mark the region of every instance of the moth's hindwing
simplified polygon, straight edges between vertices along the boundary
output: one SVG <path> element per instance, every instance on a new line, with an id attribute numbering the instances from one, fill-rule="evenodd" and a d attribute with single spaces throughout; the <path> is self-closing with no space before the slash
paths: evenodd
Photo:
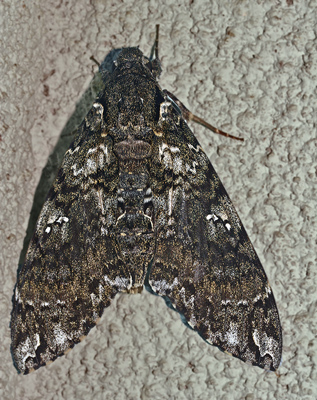
<path id="1" fill-rule="evenodd" d="M 160 70 L 159 61 L 146 58 L 138 48 L 128 48 L 121 51 L 111 72 L 102 73 L 104 88 L 78 130 L 77 137 L 67 152 L 41 213 L 15 288 L 11 324 L 12 344 L 11 349 L 16 369 L 25 374 L 55 359 L 77 343 L 89 332 L 118 291 L 139 292 L 145 283 L 149 290 L 165 298 L 205 340 L 243 360 L 274 371 L 280 365 L 282 340 L 278 314 L 272 292 L 263 269 L 242 225 L 217 175 L 182 116 L 182 112 L 161 89 L 156 80 Z"/>

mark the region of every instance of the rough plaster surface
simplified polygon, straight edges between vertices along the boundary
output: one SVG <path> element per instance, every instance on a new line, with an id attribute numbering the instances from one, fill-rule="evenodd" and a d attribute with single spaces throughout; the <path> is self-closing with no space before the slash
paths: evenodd
<path id="1" fill-rule="evenodd" d="M 317 77 L 316 1 L 281 0 L 235 1 L 228 0 L 156 1 L 124 0 L 119 2 L 102 0 L 27 2 L 4 0 L 0 3 L 1 88 L 0 185 L 1 238 L 0 265 L 1 281 L 0 298 L 1 336 L 0 399 L 17 399 L 125 399 L 317 399 L 316 352 L 317 315 L 316 216 L 317 205 L 316 138 Z M 145 292 L 135 296 L 119 295 L 106 311 L 98 326 L 66 356 L 28 376 L 17 375 L 9 353 L 10 337 L 9 327 L 12 292 L 16 278 L 16 272 L 36 188 L 61 133 L 92 78 L 95 67 L 89 59 L 92 54 L 100 61 L 113 48 L 139 45 L 149 55 L 157 22 L 161 24 L 160 52 L 163 69 L 161 85 L 174 93 L 194 112 L 204 117 L 215 126 L 245 138 L 243 143 L 216 136 L 200 127 L 193 128 L 227 189 L 258 252 L 273 288 L 281 317 L 284 336 L 283 362 L 279 376 L 245 364 L 208 345 L 181 323 L 178 315 L 167 308 L 164 301 Z"/>

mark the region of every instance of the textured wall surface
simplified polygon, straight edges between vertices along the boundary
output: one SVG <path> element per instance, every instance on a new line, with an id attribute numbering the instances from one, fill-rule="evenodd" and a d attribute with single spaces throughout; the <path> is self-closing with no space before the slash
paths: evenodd
<path id="1" fill-rule="evenodd" d="M 316 139 L 317 78 L 316 1 L 270 0 L 251 2 L 220 0 L 155 1 L 126 0 L 120 1 L 101 0 L 26 2 L 6 0 L 0 2 L 1 89 L 0 94 L 0 214 L 0 259 L 1 285 L 0 294 L 1 342 L 0 399 L 17 399 L 124 399 L 313 399 L 317 398 L 316 372 L 317 332 L 316 200 L 317 196 Z M 83 96 L 97 68 L 89 58 L 92 54 L 100 61 L 112 48 L 138 46 L 147 54 L 151 51 L 156 23 L 161 24 L 160 53 L 163 70 L 160 83 L 179 98 L 194 112 L 227 132 L 244 137 L 243 143 L 217 136 L 197 125 L 192 128 L 212 162 L 237 209 L 262 262 L 273 288 L 283 328 L 284 348 L 280 376 L 246 365 L 202 341 L 200 337 L 182 324 L 178 314 L 168 309 L 163 300 L 144 292 L 139 295 L 118 295 L 95 329 L 66 356 L 28 376 L 17 375 L 11 360 L 9 326 L 12 294 L 21 250 L 38 184 L 51 178 L 54 165 L 60 163 L 60 153 L 55 151 L 60 136 L 67 138 L 71 129 L 66 125 L 76 108 L 84 109 Z M 46 190 L 45 183 L 38 190 Z"/>

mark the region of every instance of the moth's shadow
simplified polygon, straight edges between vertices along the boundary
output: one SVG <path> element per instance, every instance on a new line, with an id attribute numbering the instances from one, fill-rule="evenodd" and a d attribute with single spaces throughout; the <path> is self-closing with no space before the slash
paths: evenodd
<path id="1" fill-rule="evenodd" d="M 29 244 L 35 230 L 37 220 L 47 196 L 48 192 L 54 181 L 65 153 L 76 136 L 77 129 L 88 112 L 97 96 L 104 88 L 104 80 L 106 75 L 112 72 L 113 68 L 113 62 L 118 56 L 122 49 L 113 49 L 105 58 L 101 64 L 98 71 L 93 78 L 87 90 L 77 104 L 74 112 L 67 122 L 53 151 L 49 157 L 46 165 L 43 169 L 40 180 L 36 189 L 25 238 L 24 239 L 23 247 L 19 259 L 18 275 L 24 261 Z"/>

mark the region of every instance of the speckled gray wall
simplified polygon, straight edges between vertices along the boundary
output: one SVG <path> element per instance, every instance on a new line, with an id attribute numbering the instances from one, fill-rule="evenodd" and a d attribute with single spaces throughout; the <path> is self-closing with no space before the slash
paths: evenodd
<path id="1" fill-rule="evenodd" d="M 247 2 L 222 0 L 208 1 L 138 1 L 65 1 L 25 2 L 4 0 L 0 4 L 0 47 L 1 51 L 0 106 L 0 213 L 0 266 L 2 286 L 0 291 L 1 343 L 0 399 L 68 399 L 203 399 L 316 399 L 316 299 L 316 197 L 317 180 L 316 165 L 316 114 L 317 48 L 315 28 L 317 1 L 270 1 Z M 196 125 L 193 129 L 223 182 L 244 224 L 266 270 L 278 304 L 284 337 L 283 362 L 279 376 L 245 364 L 204 343 L 199 336 L 185 327 L 176 313 L 168 309 L 162 300 L 144 292 L 140 295 L 119 295 L 106 311 L 97 327 L 66 356 L 28 376 L 18 376 L 11 361 L 9 327 L 12 292 L 16 278 L 16 272 L 36 188 L 52 151 L 66 124 L 91 81 L 96 67 L 89 58 L 92 54 L 100 61 L 112 48 L 138 46 L 149 55 L 157 23 L 161 25 L 160 52 L 163 70 L 160 83 L 184 102 L 192 111 L 229 133 L 245 137 L 243 144 L 217 136 Z"/>

